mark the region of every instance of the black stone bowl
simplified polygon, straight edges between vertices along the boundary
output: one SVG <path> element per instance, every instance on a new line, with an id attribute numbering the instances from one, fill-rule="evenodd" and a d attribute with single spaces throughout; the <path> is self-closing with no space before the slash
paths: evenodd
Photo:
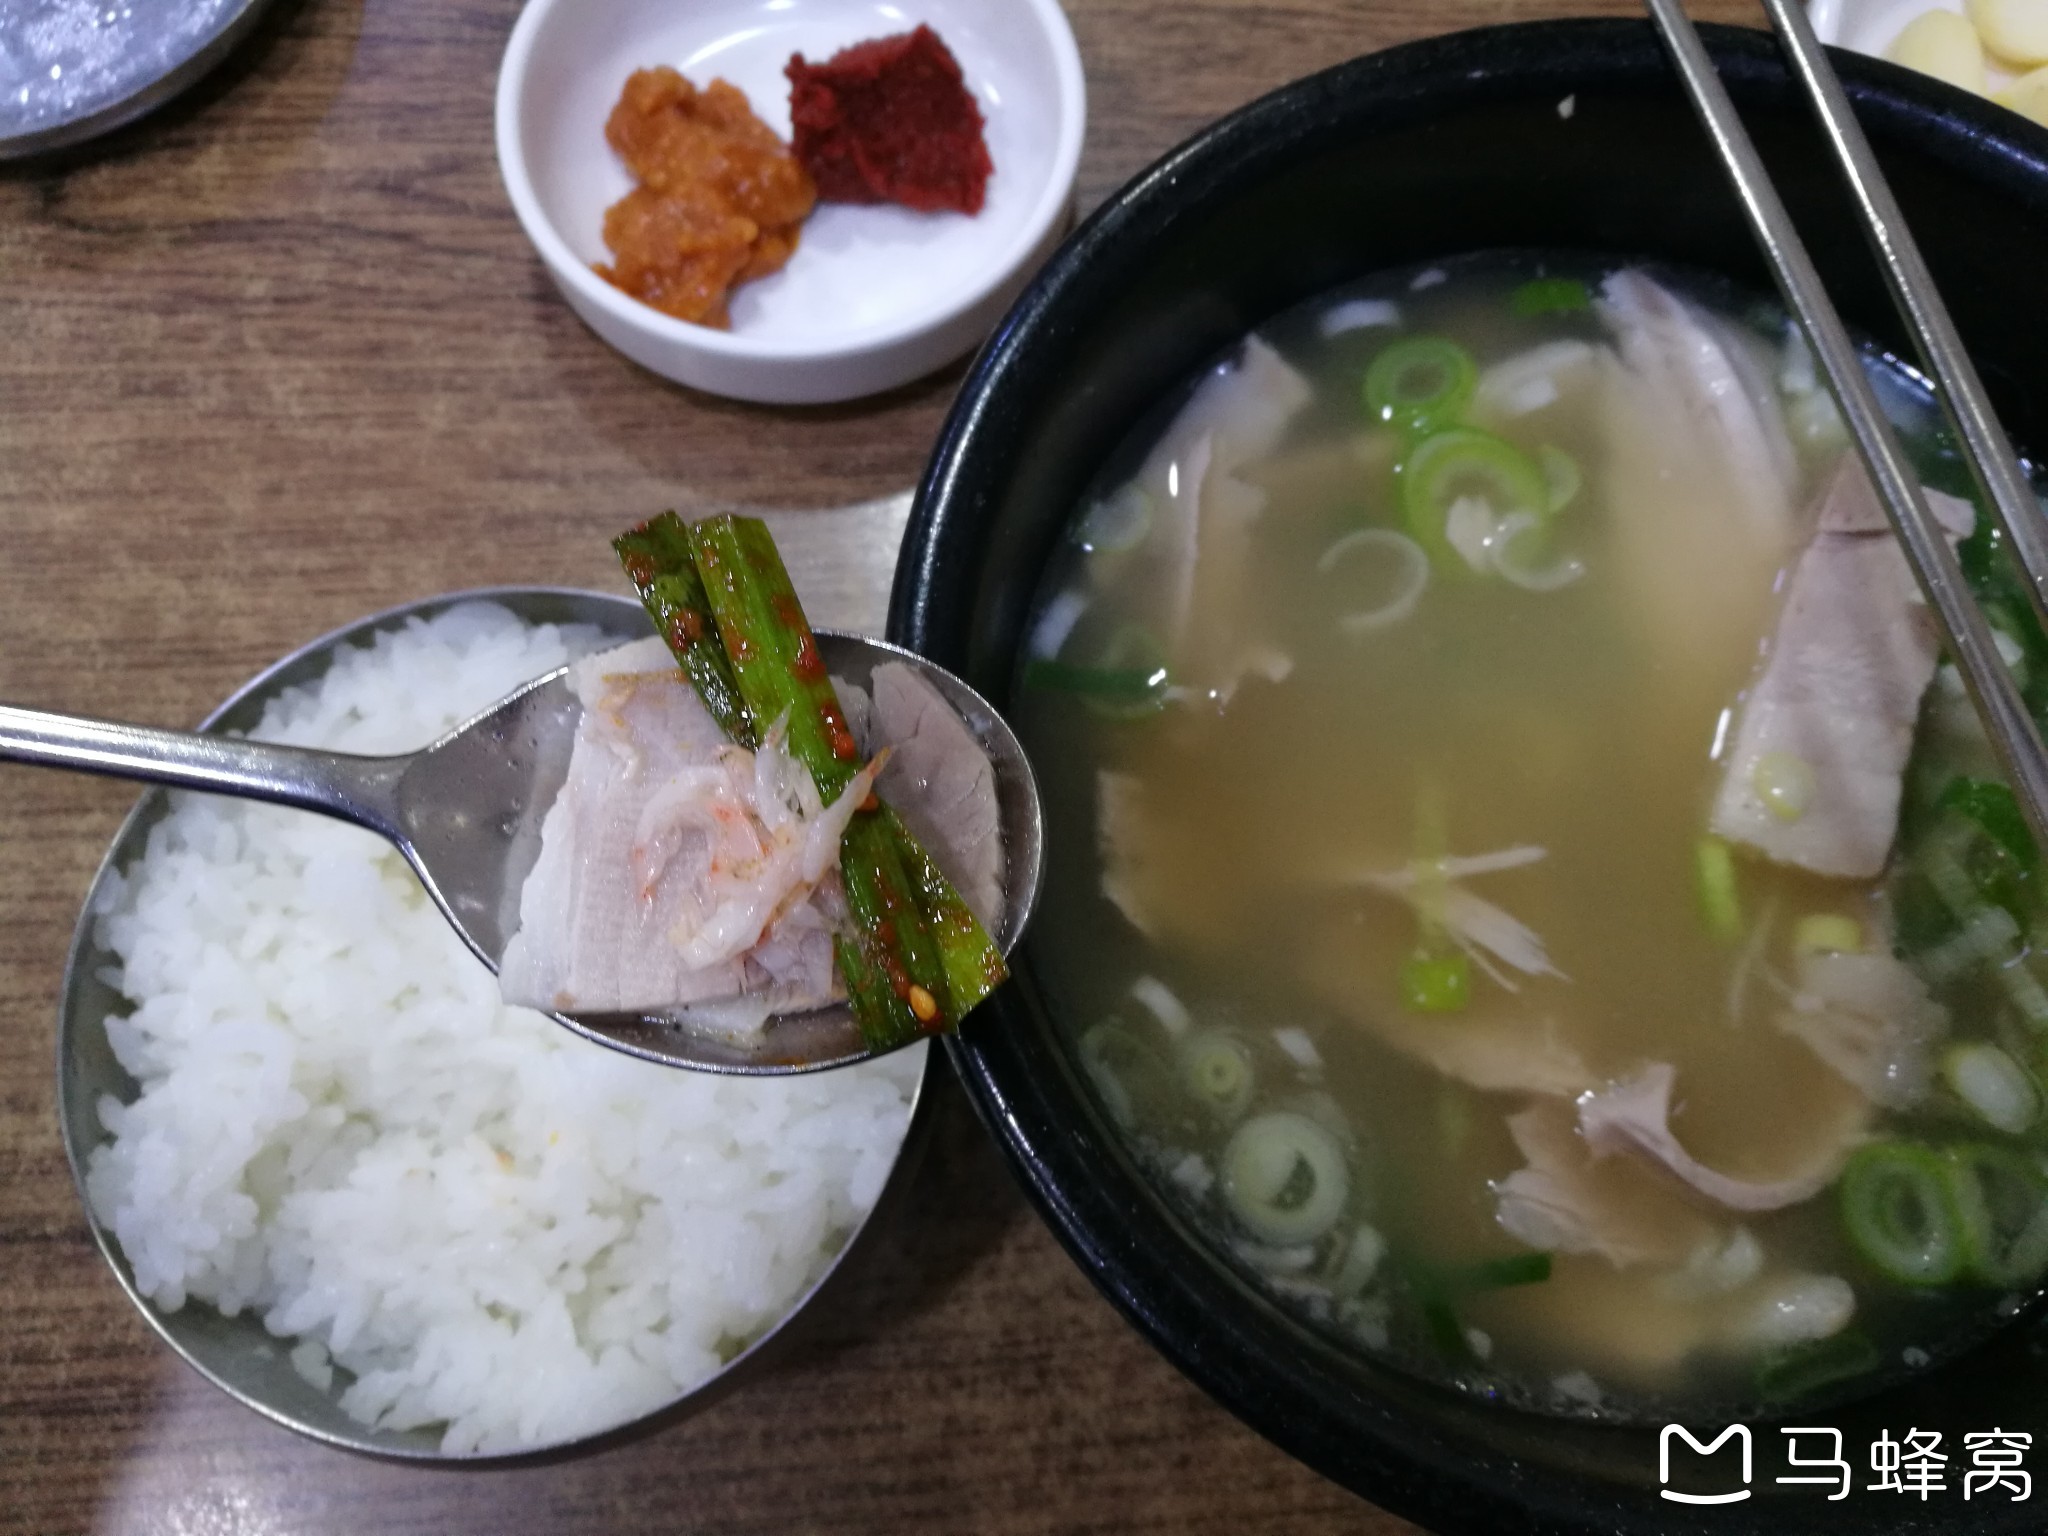
<path id="1" fill-rule="evenodd" d="M 1766 292 L 1770 281 L 1700 129 L 1647 23 L 1570 21 L 1485 29 L 1397 48 L 1292 84 L 1211 127 L 1126 186 L 1063 246 L 993 337 L 965 383 L 920 490 L 894 589 L 889 635 L 953 669 L 1000 705 L 1040 573 L 1083 487 L 1127 429 L 1192 369 L 1271 315 L 1321 290 L 1373 271 L 1493 247 L 1565 247 L 1704 266 Z M 2048 1480 L 2048 1324 L 2034 1307 L 1977 1349 L 1902 1386 L 1792 1422 L 1840 1430 L 1854 1492 L 1776 1479 L 1827 1474 L 1786 1464 L 1832 1455 L 1826 1435 L 1790 1441 L 1778 1423 L 1748 1425 L 1754 1465 L 1742 1467 L 1739 1435 L 1705 1458 L 1673 1439 L 1669 1491 L 1748 1495 L 1737 1503 L 1682 1503 L 1663 1498 L 1659 1429 L 1571 1422 L 1477 1402 L 1332 1346 L 1272 1306 L 1211 1257 L 1141 1176 L 1095 1108 L 1042 1000 L 1027 940 L 1015 983 L 953 1049 L 962 1076 L 1045 1217 L 1104 1293 L 1177 1365 L 1247 1423 L 1308 1464 L 1373 1501 L 1445 1533 L 2038 1532 L 2048 1528 L 2048 1484 L 2020 1503 L 2011 1484 L 1963 1497 L 1971 1432 L 2031 1432 L 2028 1468 Z M 2048 451 L 2048 133 L 1974 98 L 1879 62 L 1837 53 L 1837 65 L 2009 429 L 2020 444 Z M 1906 347 L 1819 135 L 1769 37 L 1708 28 L 1709 45 L 1846 319 L 1895 348 Z M 1927 1497 L 1869 1490 L 1873 1441 L 1938 1430 L 1946 1488 Z"/>

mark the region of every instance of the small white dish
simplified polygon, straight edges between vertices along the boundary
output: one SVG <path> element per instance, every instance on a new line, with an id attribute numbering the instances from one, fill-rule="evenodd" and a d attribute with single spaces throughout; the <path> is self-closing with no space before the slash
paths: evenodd
<path id="1" fill-rule="evenodd" d="M 1069 212 L 1085 124 L 1085 86 L 1074 36 L 1056 0 L 530 0 L 512 32 L 499 78 L 495 126 L 501 173 L 521 224 L 570 305 L 605 341 L 658 374 L 720 395 L 777 405 L 841 401 L 893 388 L 943 366 L 979 343 L 1061 235 Z M 755 113 L 786 139 L 790 132 L 786 64 L 794 52 L 819 63 L 851 43 L 912 30 L 929 24 L 953 52 L 985 119 L 984 134 L 994 168 L 979 215 L 923 214 L 895 206 L 820 205 L 803 227 L 799 248 L 784 270 L 733 291 L 729 332 L 681 322 L 635 300 L 596 275 L 593 265 L 610 259 L 601 237 L 604 210 L 630 190 L 634 181 L 604 139 L 605 121 L 633 70 L 668 64 L 700 87 L 722 77 L 746 93 Z"/>
<path id="2" fill-rule="evenodd" d="M 1809 0 L 1808 13 L 1820 41 L 1883 59 L 1909 23 L 1924 12 L 1937 9 L 1965 15 L 1963 0 Z M 1994 95 L 2011 85 L 2017 76 L 1994 56 L 1986 55 L 1987 90 Z"/>

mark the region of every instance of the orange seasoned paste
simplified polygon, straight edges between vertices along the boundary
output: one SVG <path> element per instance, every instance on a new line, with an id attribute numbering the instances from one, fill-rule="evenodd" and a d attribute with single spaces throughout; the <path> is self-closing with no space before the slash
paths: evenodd
<path id="1" fill-rule="evenodd" d="M 742 92 L 721 79 L 700 91 L 672 68 L 635 71 L 607 122 L 606 137 L 641 184 L 607 211 L 603 231 L 613 264 L 595 268 L 599 275 L 629 294 L 678 319 L 722 328 L 728 325 L 727 296 L 731 286 L 778 271 L 796 249 L 801 223 L 817 200 L 812 178 L 773 131 L 754 114 Z"/>

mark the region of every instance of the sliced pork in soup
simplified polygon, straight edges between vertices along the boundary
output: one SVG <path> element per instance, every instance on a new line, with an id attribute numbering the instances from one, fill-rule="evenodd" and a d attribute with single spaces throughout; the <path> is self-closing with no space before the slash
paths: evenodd
<path id="1" fill-rule="evenodd" d="M 1047 794 L 1050 884 L 1034 969 L 1103 1112 L 1214 1248 L 1312 1326 L 1438 1380 L 1554 1413 L 1740 1417 L 1864 1389 L 1973 1342 L 2048 1272 L 2048 974 L 2038 856 L 1806 350 L 1777 307 L 1709 280 L 1567 257 L 1501 254 L 1367 280 L 1271 320 L 1137 425 L 1085 495 L 1030 622 L 1013 711 Z M 1864 354 L 2030 705 L 2048 715 L 2048 651 L 1918 378 L 1871 348 Z"/>

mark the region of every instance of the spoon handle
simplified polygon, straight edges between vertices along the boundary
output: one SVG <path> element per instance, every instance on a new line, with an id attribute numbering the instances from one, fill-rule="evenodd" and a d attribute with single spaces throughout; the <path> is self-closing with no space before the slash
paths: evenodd
<path id="1" fill-rule="evenodd" d="M 221 736 L 179 732 L 0 705 L 0 760 L 42 765 L 279 803 L 335 816 L 396 839 L 398 834 L 396 785 L 410 759 L 337 754 Z"/>

